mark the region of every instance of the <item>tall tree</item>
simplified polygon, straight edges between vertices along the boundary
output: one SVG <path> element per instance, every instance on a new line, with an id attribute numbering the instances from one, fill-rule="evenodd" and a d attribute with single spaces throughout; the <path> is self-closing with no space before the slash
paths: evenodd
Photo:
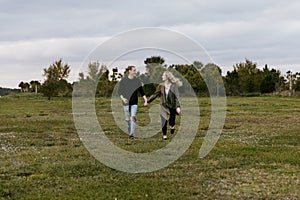
<path id="1" fill-rule="evenodd" d="M 195 61 L 192 65 L 186 64 L 178 64 L 174 65 L 174 64 L 169 66 L 169 69 L 174 69 L 185 79 L 181 80 L 183 81 L 183 86 L 179 88 L 182 94 L 187 95 L 191 94 L 192 90 L 198 95 L 207 95 L 207 88 L 203 78 L 199 72 L 199 70 L 203 67 L 202 63 L 198 62 Z"/>
<path id="2" fill-rule="evenodd" d="M 257 64 L 247 59 L 246 60 L 246 61 L 235 65 L 233 68 L 234 68 L 233 72 L 228 72 L 226 78 L 225 77 L 227 92 L 233 94 L 243 94 L 256 92 L 260 92 L 260 87 L 262 78 L 260 70 L 257 68 Z"/>
<path id="3" fill-rule="evenodd" d="M 19 87 L 21 88 L 21 92 L 29 92 L 30 86 L 31 85 L 27 82 L 25 82 L 21 81 L 18 86 Z"/>
<path id="4" fill-rule="evenodd" d="M 57 61 L 56 61 L 46 69 L 44 69 L 44 73 L 43 75 L 46 79 L 42 86 L 43 86 L 42 93 L 46 96 L 47 96 L 49 101 L 52 97 L 53 97 L 58 95 L 61 91 L 61 93 L 65 93 L 68 88 L 69 88 L 68 83 L 66 79 L 69 75 L 70 71 L 70 67 L 68 64 L 64 64 L 61 59 Z"/>
<path id="5" fill-rule="evenodd" d="M 23 81 L 21 81 L 18 86 L 19 87 L 21 88 L 21 92 L 24 92 L 25 85 Z"/>
<path id="6" fill-rule="evenodd" d="M 85 95 L 93 95 L 95 94 L 94 90 L 96 86 L 96 94 L 101 96 L 109 96 L 112 92 L 116 84 L 118 79 L 121 75 L 115 67 L 113 70 L 113 75 L 110 77 L 114 80 L 110 82 L 109 75 L 109 70 L 106 65 L 102 64 L 101 67 L 98 61 L 96 62 L 90 62 L 88 65 L 88 69 L 86 77 L 83 72 L 79 73 L 79 82 L 75 84 L 77 88 L 75 96 L 76 95 L 80 96 Z"/>
<path id="7" fill-rule="evenodd" d="M 37 93 L 38 93 L 39 89 L 40 89 L 41 83 L 40 82 L 36 80 L 32 80 L 31 82 L 30 80 L 31 91 Z"/>
<path id="8" fill-rule="evenodd" d="M 272 69 L 270 70 L 266 64 L 261 73 L 262 73 L 262 80 L 260 86 L 260 92 L 263 93 L 268 93 L 273 92 L 281 88 L 278 87 L 281 87 L 283 84 L 282 80 L 283 80 L 279 70 Z"/>
<path id="9" fill-rule="evenodd" d="M 144 84 L 144 88 L 146 95 L 151 94 L 155 91 L 157 84 L 161 82 L 162 81 L 161 78 L 163 71 L 167 70 L 166 69 L 166 65 L 164 65 L 165 59 L 159 56 L 151 56 L 153 57 L 146 58 L 144 61 L 146 72 L 144 76 L 139 76 L 141 80 L 145 85 Z"/>
<path id="10" fill-rule="evenodd" d="M 100 76 L 98 84 L 97 90 L 101 97 L 102 96 L 108 96 L 109 94 L 109 87 L 110 83 L 109 78 L 109 71 L 106 65 L 101 65 L 100 72 Z"/>
<path id="11" fill-rule="evenodd" d="M 222 75 L 221 77 L 222 72 L 220 67 L 215 64 L 211 63 L 210 63 L 206 65 L 205 66 L 201 71 L 204 79 L 207 85 L 209 90 L 210 96 L 215 96 L 226 95 L 224 94 L 220 94 L 220 88 L 222 83 L 223 85 Z"/>
<path id="12" fill-rule="evenodd" d="M 226 76 L 225 79 L 225 85 L 227 94 L 232 95 L 238 95 L 240 93 L 239 84 L 239 77 L 238 73 L 235 68 L 232 72 L 228 71 Z"/>
<path id="13" fill-rule="evenodd" d="M 166 68 L 166 65 L 164 65 L 165 59 L 159 56 L 153 56 L 149 58 L 146 58 L 144 62 L 146 69 L 146 76 L 148 76 L 151 83 L 157 83 L 161 82 L 161 76 L 163 72 Z"/>
<path id="14" fill-rule="evenodd" d="M 293 73 L 293 72 L 289 70 L 286 74 L 287 82 L 288 86 L 287 87 L 289 91 L 289 95 L 292 96 L 294 93 L 296 89 L 297 92 L 299 85 L 298 87 L 299 83 L 300 74 L 299 72 Z"/>
<path id="15" fill-rule="evenodd" d="M 196 69 L 201 70 L 203 67 L 203 63 L 202 63 L 199 61 L 195 61 L 194 60 L 193 65 Z"/>
<path id="16" fill-rule="evenodd" d="M 100 75 L 100 67 L 99 69 L 100 65 L 98 61 L 96 62 L 90 62 L 88 65 L 88 75 L 87 77 L 91 80 L 95 82 L 97 82 Z"/>
<path id="17" fill-rule="evenodd" d="M 295 87 L 295 91 L 300 91 L 300 72 L 297 72 L 296 74 Z"/>
<path id="18" fill-rule="evenodd" d="M 234 67 L 238 73 L 239 77 L 239 81 L 240 91 L 242 93 L 246 93 L 259 92 L 260 90 L 259 69 L 258 71 L 257 64 L 247 59 L 246 60 L 246 61 L 238 64 Z"/>

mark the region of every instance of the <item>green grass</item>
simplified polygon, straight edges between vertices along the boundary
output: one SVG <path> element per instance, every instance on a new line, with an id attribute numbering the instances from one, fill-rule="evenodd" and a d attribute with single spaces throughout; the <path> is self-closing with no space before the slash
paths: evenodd
<path id="1" fill-rule="evenodd" d="M 85 148 L 78 137 L 73 120 L 72 111 L 72 98 L 54 98 L 51 102 L 39 95 L 29 94 L 17 94 L 0 98 L 0 199 L 298 199 L 300 195 L 300 125 L 300 99 L 284 97 L 227 97 L 227 111 L 226 122 L 221 136 L 213 150 L 204 159 L 198 159 L 198 152 L 209 125 L 210 115 L 210 103 L 209 98 L 199 98 L 201 121 L 197 135 L 191 146 L 182 157 L 167 167 L 151 173 L 133 174 L 117 171 L 106 166 L 95 159 Z M 160 133 L 148 139 L 137 139 L 133 141 L 128 140 L 128 135 L 124 134 L 115 124 L 111 112 L 109 99 L 100 98 L 95 101 L 99 122 L 110 139 L 121 148 L 134 152 L 150 152 L 163 147 L 172 141 L 172 137 L 167 141 L 162 141 Z M 144 126 L 149 123 L 148 109 L 140 106 L 138 114 L 139 125 Z M 177 123 L 181 120 L 179 116 Z"/>

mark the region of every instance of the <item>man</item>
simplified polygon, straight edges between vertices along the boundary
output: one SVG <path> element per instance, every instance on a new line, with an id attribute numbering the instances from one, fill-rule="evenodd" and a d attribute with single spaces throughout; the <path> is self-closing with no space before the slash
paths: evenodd
<path id="1" fill-rule="evenodd" d="M 125 115 L 125 119 L 128 124 L 129 137 L 130 139 L 134 139 L 134 133 L 136 125 L 136 116 L 138 105 L 138 92 L 140 93 L 144 100 L 144 106 L 147 106 L 147 99 L 142 86 L 142 82 L 137 78 L 136 77 L 136 68 L 133 66 L 128 66 L 125 71 L 125 74 L 129 74 L 126 76 L 120 81 L 119 86 L 118 93 L 123 103 L 123 106 Z"/>

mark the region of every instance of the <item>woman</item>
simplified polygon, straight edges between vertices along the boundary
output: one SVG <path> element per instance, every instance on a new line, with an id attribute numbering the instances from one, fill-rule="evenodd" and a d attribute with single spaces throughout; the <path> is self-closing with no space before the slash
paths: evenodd
<path id="1" fill-rule="evenodd" d="M 128 125 L 128 127 L 129 135 L 130 139 L 134 139 L 134 133 L 136 125 L 136 116 L 138 105 L 138 91 L 143 97 L 145 102 L 143 106 L 147 106 L 147 99 L 144 92 L 141 81 L 137 78 L 136 77 L 136 68 L 133 66 L 128 66 L 125 71 L 125 74 L 129 74 L 126 76 L 120 81 L 118 90 L 118 94 L 119 94 L 122 101 L 125 114 L 125 119 Z"/>
<path id="2" fill-rule="evenodd" d="M 179 96 L 178 87 L 182 86 L 182 82 L 177 78 L 175 78 L 173 74 L 169 71 L 165 71 L 162 76 L 162 80 L 163 82 L 158 86 L 156 90 L 149 98 L 147 102 L 147 103 L 151 103 L 157 96 L 160 96 L 160 112 L 162 128 L 163 135 L 163 139 L 166 140 L 167 138 L 167 124 L 169 121 L 171 135 L 175 132 L 175 126 L 176 114 L 180 114 L 181 111 L 180 108 Z"/>

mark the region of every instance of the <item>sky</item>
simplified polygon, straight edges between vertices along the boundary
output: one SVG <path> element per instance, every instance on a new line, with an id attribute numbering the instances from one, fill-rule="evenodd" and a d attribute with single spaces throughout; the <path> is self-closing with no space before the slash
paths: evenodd
<path id="1" fill-rule="evenodd" d="M 279 69 L 284 75 L 288 70 L 295 72 L 300 72 L 300 1 L 296 0 L 191 0 L 184 1 L 180 0 L 167 1 L 163 0 L 142 1 L 134 0 L 123 1 L 119 0 L 114 1 L 94 0 L 85 1 L 73 0 L 0 0 L 0 87 L 17 88 L 20 81 L 29 82 L 33 80 L 44 81 L 43 69 L 48 67 L 55 61 L 61 59 L 70 66 L 71 72 L 68 79 L 70 82 L 78 80 L 78 73 L 81 72 L 84 61 L 92 51 L 100 45 L 125 32 L 146 27 L 161 28 L 183 34 L 199 44 L 216 64 L 221 67 L 223 74 L 233 70 L 233 66 L 248 59 L 256 63 L 260 69 L 266 64 L 271 68 Z M 138 65 L 138 69 L 142 69 L 144 60 L 148 57 L 159 54 L 159 51 L 143 50 L 143 53 L 133 53 L 129 56 L 123 56 L 116 65 L 121 69 L 130 64 Z M 99 63 L 107 65 L 112 62 L 111 57 L 107 54 L 125 45 L 121 42 L 108 45 L 111 50 L 99 56 Z M 177 64 L 178 60 L 171 56 L 166 55 L 166 64 Z M 139 43 L 139 39 L 130 41 L 132 43 Z M 172 40 L 168 45 L 172 46 Z M 175 44 L 181 44 L 177 40 Z M 140 37 L 145 39 L 144 35 Z"/>

